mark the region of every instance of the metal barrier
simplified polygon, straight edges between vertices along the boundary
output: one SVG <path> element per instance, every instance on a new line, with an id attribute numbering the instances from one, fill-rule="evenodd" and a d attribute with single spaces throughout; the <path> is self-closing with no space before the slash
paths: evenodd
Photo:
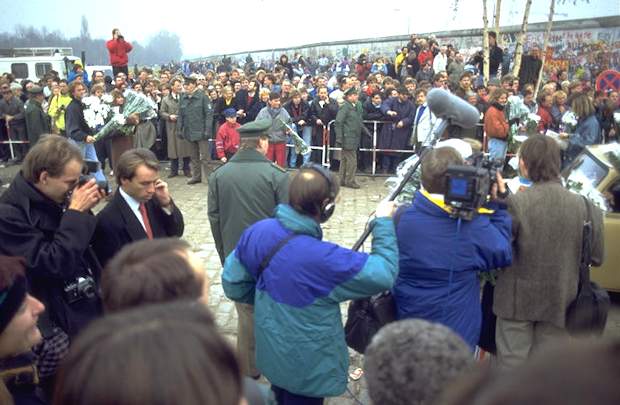
<path id="1" fill-rule="evenodd" d="M 6 130 L 7 136 L 7 140 L 0 140 L 0 144 L 8 144 L 11 158 L 13 160 L 15 159 L 15 155 L 14 146 L 12 145 L 18 144 L 16 145 L 23 144 L 29 144 L 29 140 L 20 141 L 22 140 L 13 140 L 11 134 L 12 134 L 12 130 L 10 126 L 10 123 L 4 120 L 2 120 L 4 123 Z"/>

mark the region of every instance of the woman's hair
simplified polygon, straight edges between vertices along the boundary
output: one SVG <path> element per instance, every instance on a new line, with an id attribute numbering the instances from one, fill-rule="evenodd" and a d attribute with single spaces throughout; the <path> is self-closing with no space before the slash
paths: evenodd
<path id="1" fill-rule="evenodd" d="M 561 158 L 560 149 L 556 141 L 549 137 L 539 135 L 535 135 L 529 137 L 521 146 L 519 152 L 519 156 L 523 161 L 528 173 L 528 178 L 535 183 L 558 180 L 560 175 L 560 168 Z"/>
<path id="2" fill-rule="evenodd" d="M 59 373 L 53 403 L 57 405 L 134 405 L 144 404 L 157 405 L 172 404 L 195 405 L 238 405 L 242 395 L 242 383 L 240 371 L 234 352 L 225 339 L 218 334 L 211 314 L 204 304 L 194 300 L 152 305 L 113 314 L 95 321 L 74 341 Z"/>
<path id="3" fill-rule="evenodd" d="M 496 103 L 498 102 L 499 98 L 503 95 L 504 95 L 508 96 L 508 92 L 505 89 L 501 88 L 497 88 L 490 94 L 489 99 L 489 104 Z"/>
<path id="4" fill-rule="evenodd" d="M 573 112 L 580 120 L 586 118 L 595 113 L 595 108 L 593 103 L 589 96 L 585 94 L 578 93 L 573 99 L 571 103 L 571 109 Z"/>
<path id="5" fill-rule="evenodd" d="M 556 104 L 557 104 L 559 99 L 561 98 L 565 98 L 563 99 L 566 100 L 567 95 L 564 91 L 560 90 L 553 92 L 553 103 Z"/>

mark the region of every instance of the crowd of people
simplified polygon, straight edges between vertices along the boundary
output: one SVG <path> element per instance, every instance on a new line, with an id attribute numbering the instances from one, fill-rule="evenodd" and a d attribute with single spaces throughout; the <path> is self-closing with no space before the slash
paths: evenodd
<path id="1" fill-rule="evenodd" d="M 342 323 L 341 303 L 391 290 L 397 320 L 378 331 L 365 353 L 364 369 L 372 402 L 377 405 L 416 404 L 582 403 L 596 386 L 596 403 L 606 405 L 618 402 L 618 341 L 569 342 L 565 311 L 577 295 L 584 222 L 591 223 L 591 264 L 600 265 L 604 257 L 602 212 L 561 185 L 560 168 L 587 145 L 615 139 L 618 129 L 612 115 L 618 108 L 618 92 L 594 93 L 586 82 L 566 82 L 565 72 L 552 72 L 534 101 L 535 85 L 541 65 L 536 47 L 523 59 L 520 77 L 502 73 L 507 59 L 491 35 L 491 77 L 486 85 L 480 75 L 481 59 L 475 72 L 468 71 L 458 50 L 429 38 L 413 37 L 394 59 L 359 57 L 353 69 L 319 60 L 319 68 L 310 75 L 283 55 L 270 71 L 235 68 L 229 60 L 206 72 L 170 69 L 129 71 L 127 57 L 131 47 L 116 28 L 108 45 L 115 68 L 114 79 L 97 72 L 89 79 L 78 62 L 67 80 L 48 75 L 42 83 L 16 84 L 9 73 L 0 80 L 0 110 L 12 139 L 29 140 L 16 146 L 22 167 L 0 199 L 0 402 L 10 404 L 242 404 L 314 405 L 348 390 L 349 356 Z M 372 144 L 367 120 L 379 122 L 380 166 L 392 172 L 405 155 L 390 150 L 421 154 L 421 186 L 410 205 L 380 202 L 370 223 L 372 241 L 369 253 L 355 251 L 324 240 L 322 227 L 340 206 L 340 187 L 360 188 L 355 173 L 373 164 L 359 149 Z M 518 156 L 519 174 L 532 185 L 511 195 L 499 172 L 487 203 L 468 220 L 456 216 L 446 201 L 448 168 L 464 165 L 474 146 L 487 141 L 491 157 L 506 159 L 510 121 L 503 110 L 509 95 L 522 97 L 523 104 L 542 117 L 535 132 L 521 145 Z M 187 176 L 189 185 L 207 182 L 207 217 L 222 267 L 221 284 L 224 295 L 234 303 L 238 318 L 236 350 L 228 344 L 208 308 L 210 282 L 201 261 L 183 239 L 185 220 L 166 183 L 157 153 L 171 161 L 168 177 Z M 86 92 L 101 97 L 107 92 L 121 109 L 128 89 L 148 96 L 159 115 L 148 119 L 136 113 L 127 119 L 134 130 L 95 140 L 96 129 L 87 126 L 82 100 Z M 438 119 L 426 103 L 426 94 L 437 87 L 479 108 L 481 126 L 439 134 L 446 142 L 433 147 Z M 493 304 L 493 364 L 474 362 L 483 327 L 479 274 L 497 270 Z M 321 164 L 304 143 L 317 147 L 328 141 L 340 152 L 339 176 Z M 561 116 L 570 110 L 579 120 L 569 135 Z M 562 152 L 556 139 L 543 134 L 554 128 L 569 146 Z M 109 190 L 106 161 L 117 188 Z M 572 382 L 570 389 L 558 389 L 566 378 Z M 167 147 L 159 150 L 154 132 Z M 29 97 L 21 101 L 22 84 Z M 92 209 L 107 200 L 95 216 Z"/>

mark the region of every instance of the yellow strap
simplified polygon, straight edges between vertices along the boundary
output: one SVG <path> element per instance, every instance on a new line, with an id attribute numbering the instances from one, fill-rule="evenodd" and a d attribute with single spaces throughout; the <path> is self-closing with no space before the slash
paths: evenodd
<path id="1" fill-rule="evenodd" d="M 434 197 L 424 189 L 420 189 L 421 194 L 425 196 L 428 200 L 446 212 L 452 215 L 452 207 L 446 205 L 443 199 L 441 198 Z M 487 208 L 482 207 L 478 209 L 478 213 L 484 215 L 491 215 L 495 211 Z"/>

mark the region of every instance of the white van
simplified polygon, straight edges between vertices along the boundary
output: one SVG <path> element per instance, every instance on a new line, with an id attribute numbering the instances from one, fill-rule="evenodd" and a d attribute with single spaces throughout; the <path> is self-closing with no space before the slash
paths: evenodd
<path id="1" fill-rule="evenodd" d="M 54 70 L 58 73 L 60 78 L 67 78 L 68 73 L 73 67 L 73 61 L 80 58 L 74 56 L 72 48 L 41 47 L 43 48 L 22 48 L 0 49 L 0 74 L 7 72 L 13 74 L 17 81 L 28 79 L 36 82 L 43 78 L 49 71 Z"/>

